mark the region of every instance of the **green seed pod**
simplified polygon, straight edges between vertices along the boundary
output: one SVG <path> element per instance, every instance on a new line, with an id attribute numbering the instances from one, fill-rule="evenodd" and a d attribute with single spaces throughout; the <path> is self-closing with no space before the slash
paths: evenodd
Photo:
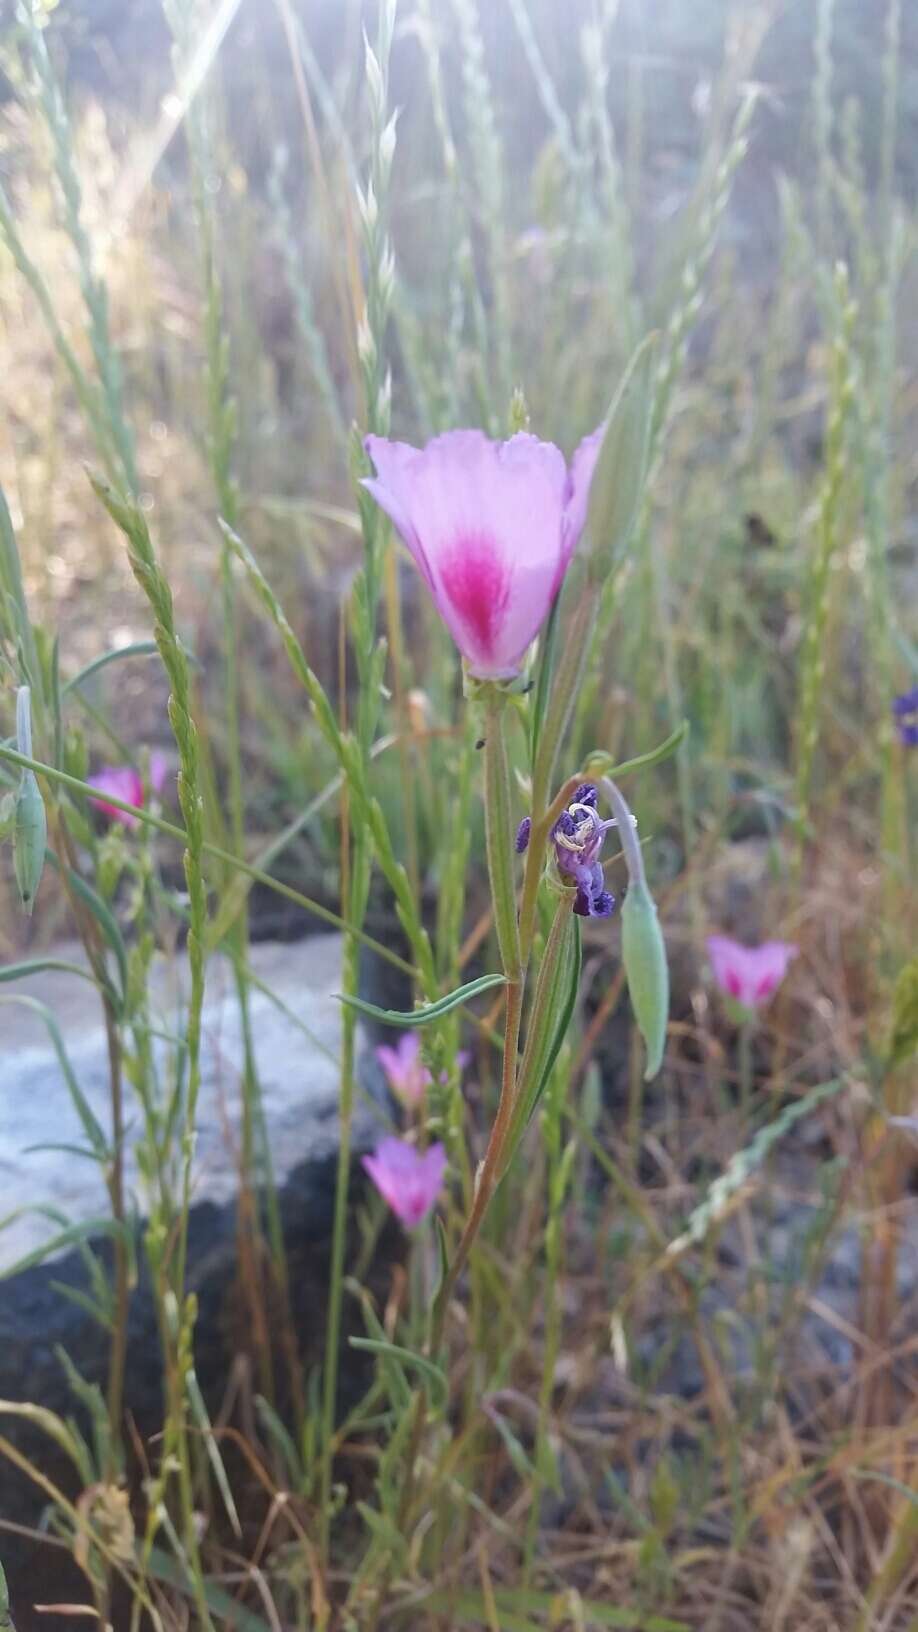
<path id="1" fill-rule="evenodd" d="M 622 910 L 622 941 L 623 959 L 631 1004 L 647 1050 L 646 1081 L 657 1075 L 661 1065 L 665 1046 L 669 1005 L 669 978 L 665 946 L 655 903 L 645 883 L 631 882 Z"/>
<path id="2" fill-rule="evenodd" d="M 43 869 L 47 840 L 47 824 L 44 804 L 34 773 L 24 769 L 16 796 L 13 823 L 14 869 L 22 905 L 27 915 L 31 916 Z M 17 692 L 17 751 L 27 758 L 32 758 L 30 688 L 23 685 Z"/>
<path id="3" fill-rule="evenodd" d="M 14 870 L 24 911 L 31 917 L 43 870 L 47 840 L 47 825 L 45 809 L 35 776 L 31 771 L 25 771 L 16 797 L 13 832 Z"/>
<path id="4" fill-rule="evenodd" d="M 636 835 L 634 819 L 621 793 L 611 778 L 603 777 L 601 784 L 614 811 L 629 876 L 629 887 L 622 911 L 622 955 L 632 1009 L 645 1042 L 647 1057 L 645 1080 L 653 1078 L 660 1070 L 665 1046 L 669 1007 L 669 978 L 665 946 L 655 904 L 646 883 L 641 848 Z"/>
<path id="5" fill-rule="evenodd" d="M 12 836 L 15 818 L 16 795 L 8 792 L 0 801 L 0 841 Z"/>

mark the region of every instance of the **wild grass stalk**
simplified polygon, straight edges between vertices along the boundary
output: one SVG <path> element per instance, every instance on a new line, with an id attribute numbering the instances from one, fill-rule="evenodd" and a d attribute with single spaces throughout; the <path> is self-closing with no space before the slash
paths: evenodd
<path id="1" fill-rule="evenodd" d="M 493 359 L 493 368 L 489 372 L 489 396 L 487 405 L 490 431 L 497 431 L 503 404 L 508 403 L 514 382 L 512 377 L 511 312 L 507 265 L 506 210 L 503 188 L 505 169 L 491 86 L 486 64 L 477 0 L 452 0 L 461 48 L 462 79 L 468 142 L 473 166 L 478 222 L 487 242 L 490 291 L 489 354 Z"/>
<path id="2" fill-rule="evenodd" d="M 396 18 L 396 0 L 386 0 L 381 4 L 375 50 L 365 38 L 366 87 L 371 128 L 370 175 L 358 197 L 366 258 L 364 309 L 358 321 L 358 354 L 362 371 L 366 430 L 385 436 L 390 425 L 391 383 L 387 354 L 387 333 L 394 283 L 394 260 L 388 234 L 387 204 L 396 140 L 396 118 L 389 110 L 388 89 L 389 63 Z M 339 1137 L 323 1375 L 319 1500 L 319 1549 L 324 1567 L 329 1557 L 334 1434 L 338 1385 L 341 1315 L 347 1234 L 352 1124 L 356 1080 L 357 1014 L 349 1007 L 343 1016 L 339 1110 Z M 360 682 L 354 748 L 362 777 L 368 777 L 378 714 L 384 650 L 378 639 L 377 622 L 382 583 L 384 536 L 379 515 L 361 490 L 360 501 L 364 548 L 363 570 L 352 596 L 352 623 L 355 658 Z M 372 835 L 348 802 L 343 807 L 344 876 L 347 881 L 347 917 L 361 926 L 367 910 L 373 853 Z M 345 996 L 357 996 L 360 979 L 359 945 L 352 937 L 345 946 L 342 987 Z"/>
<path id="3" fill-rule="evenodd" d="M 831 365 L 826 426 L 824 474 L 815 523 L 815 543 L 808 585 L 799 682 L 799 710 L 797 740 L 796 794 L 801 863 L 810 828 L 812 783 L 821 722 L 821 701 L 824 695 L 827 673 L 827 645 L 832 567 L 840 544 L 843 521 L 842 501 L 847 472 L 846 455 L 856 388 L 852 347 L 857 308 L 850 293 L 847 269 L 840 262 L 835 271 L 833 291 L 837 325 L 831 341 Z"/>
<path id="4" fill-rule="evenodd" d="M 201 1020 L 204 996 L 206 935 L 208 914 L 204 862 L 203 810 L 199 789 L 198 739 L 192 711 L 189 665 L 176 629 L 171 590 L 161 571 L 143 512 L 136 504 L 96 478 L 92 486 L 125 538 L 131 569 L 150 606 L 154 619 L 153 632 L 170 685 L 169 715 L 179 752 L 178 794 L 187 840 L 184 863 L 189 906 L 187 945 L 190 985 L 185 1038 L 188 1070 L 181 1137 L 182 1171 L 180 1207 L 169 1237 L 165 1219 L 146 1233 L 159 1299 L 166 1361 L 168 1410 L 162 1454 L 163 1470 L 176 1464 L 182 1517 L 182 1543 L 190 1564 L 201 1626 L 212 1632 L 212 1620 L 206 1599 L 197 1530 L 187 1415 L 186 1384 L 194 1319 L 194 1299 L 186 1295 L 186 1272 L 198 1095 L 201 1081 Z M 153 1506 L 147 1540 L 147 1557 L 161 1515 Z"/>
<path id="5" fill-rule="evenodd" d="M 37 99 L 51 139 L 54 167 L 63 207 L 63 223 L 75 253 L 81 290 L 86 310 L 88 334 L 103 403 L 108 435 L 118 460 L 118 474 L 131 493 L 137 492 L 138 482 L 133 435 L 124 412 L 122 366 L 110 333 L 107 286 L 96 270 L 93 249 L 83 221 L 82 192 L 74 160 L 75 144 L 63 96 L 48 51 L 45 29 L 40 24 L 38 10 L 31 0 L 17 0 L 16 16 L 27 45 Z"/>

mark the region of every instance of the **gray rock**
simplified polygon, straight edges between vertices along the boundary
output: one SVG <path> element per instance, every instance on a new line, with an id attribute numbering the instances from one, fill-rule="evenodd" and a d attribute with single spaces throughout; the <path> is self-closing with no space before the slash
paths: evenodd
<path id="1" fill-rule="evenodd" d="M 107 1214 L 107 1196 L 99 1164 L 47 1146 L 85 1146 L 86 1139 L 43 1018 L 16 997 L 39 999 L 56 1017 L 77 1082 L 104 1130 L 111 1128 L 108 1064 L 101 1005 L 91 986 L 77 976 L 50 970 L 0 988 L 0 1180 L 6 1226 L 0 1230 L 0 1275 L 56 1234 L 59 1228 L 39 1210 L 48 1205 L 76 1224 Z M 321 1162 L 337 1149 L 338 1058 L 342 1008 L 335 996 L 341 981 L 341 937 L 322 935 L 294 944 L 264 943 L 251 946 L 249 960 L 253 974 L 278 1001 L 253 988 L 250 1011 L 262 1101 L 275 1180 L 281 1186 L 303 1161 Z M 202 1082 L 198 1106 L 194 1203 L 230 1204 L 238 1188 L 243 1048 L 239 1012 L 228 960 L 217 955 L 209 961 L 202 1031 Z M 182 998 L 175 970 L 163 960 L 155 967 L 151 990 L 154 1023 L 165 1032 L 176 1033 Z M 142 1111 L 127 1086 L 126 1187 L 142 1217 L 146 1210 L 134 1152 L 142 1130 Z M 359 1148 L 372 1142 L 375 1121 L 369 1097 L 359 1099 L 354 1137 Z M 370 1093 L 380 1085 L 372 1058 L 364 1047 L 359 1069 Z M 54 956 L 82 964 L 78 948 L 64 946 Z M 159 1065 L 167 1066 L 168 1044 L 159 1040 L 154 1046 Z"/>
<path id="2" fill-rule="evenodd" d="M 92 1291 L 82 1250 L 62 1249 L 24 1268 L 20 1260 L 41 1248 L 60 1229 L 40 1209 L 50 1207 L 76 1224 L 108 1216 L 107 1196 L 98 1164 L 59 1150 L 28 1150 L 33 1144 L 86 1144 L 47 1026 L 33 1007 L 8 1000 L 15 994 L 40 1000 L 55 1013 L 77 1081 L 103 1128 L 110 1128 L 106 1046 L 98 997 L 80 976 L 49 971 L 0 988 L 0 1167 L 7 1224 L 0 1232 L 0 1400 L 29 1401 L 80 1419 L 58 1352 L 62 1347 L 84 1379 L 105 1389 L 108 1360 L 108 1337 L 77 1299 Z M 252 991 L 251 1022 L 288 1271 L 291 1319 L 303 1375 L 321 1362 L 338 1140 L 338 1054 L 341 1030 L 341 939 L 322 935 L 293 944 L 263 943 L 249 948 L 250 969 L 283 1005 Z M 198 1108 L 193 1201 L 189 1218 L 187 1283 L 198 1299 L 194 1363 L 210 1411 L 218 1410 L 233 1363 L 248 1357 L 255 1387 L 260 1387 L 249 1309 L 238 1279 L 238 1175 L 242 1041 L 230 970 L 224 958 L 209 961 L 202 1036 L 202 1085 Z M 141 1250 L 128 1319 L 125 1405 L 144 1440 L 162 1424 L 160 1343 L 149 1277 Z M 8 1535 L 1 1543 L 18 1624 L 27 1631 L 36 1582 L 61 1569 L 60 1596 L 81 1596 L 79 1580 L 70 1582 L 63 1556 Z M 385 1091 L 364 1030 L 358 1060 L 359 1093 L 354 1122 L 354 1153 L 370 1146 L 381 1124 Z M 30 1424 L 0 1413 L 0 1432 L 73 1497 L 74 1471 L 49 1440 Z M 0 1517 L 30 1527 L 39 1523 L 44 1497 L 24 1475 L 0 1457 Z M 367 1383 L 368 1362 L 346 1346 L 350 1321 L 360 1323 L 357 1309 L 345 1305 L 340 1385 L 342 1409 L 353 1403 Z M 376 1002 L 401 1006 L 408 1000 L 388 967 L 368 959 L 362 968 L 361 989 Z M 175 1032 L 178 994 L 174 972 L 164 964 L 155 970 L 151 995 L 164 1031 Z M 127 1179 L 140 1219 L 146 1210 L 134 1152 L 143 1119 L 127 1088 Z M 384 1276 L 403 1239 L 390 1220 L 383 1228 L 369 1282 Z M 273 1356 L 278 1405 L 288 1402 L 287 1350 Z M 276 1292 L 266 1266 L 261 1282 L 274 1338 Z M 94 1235 L 91 1248 L 106 1270 L 111 1266 L 111 1241 Z M 80 962 L 78 949 L 63 946 L 55 955 Z M 355 1167 L 353 1194 L 360 1197 L 363 1177 Z"/>

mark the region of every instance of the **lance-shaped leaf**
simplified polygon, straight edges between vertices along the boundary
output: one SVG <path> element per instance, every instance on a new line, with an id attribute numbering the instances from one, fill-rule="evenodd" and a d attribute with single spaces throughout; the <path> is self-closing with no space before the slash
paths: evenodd
<path id="1" fill-rule="evenodd" d="M 541 963 L 517 1087 L 517 1096 L 500 1175 L 505 1172 L 545 1089 L 570 1025 L 578 993 L 581 967 L 580 921 L 572 912 L 574 891 L 565 891 L 558 904 Z"/>
<path id="2" fill-rule="evenodd" d="M 341 1002 L 388 1026 L 403 1028 L 421 1027 L 436 1020 L 485 991 L 506 983 L 506 977 L 502 974 L 488 974 L 469 982 L 431 1004 L 417 1008 L 412 1011 L 395 1011 L 382 1008 L 358 997 L 346 994 L 336 994 Z"/>
<path id="3" fill-rule="evenodd" d="M 653 371 L 656 354 L 656 336 L 648 336 L 634 353 L 607 416 L 605 431 L 591 483 L 587 519 L 588 540 L 585 552 L 592 582 L 604 582 L 628 545 L 642 496 L 647 470 L 650 435 Z"/>

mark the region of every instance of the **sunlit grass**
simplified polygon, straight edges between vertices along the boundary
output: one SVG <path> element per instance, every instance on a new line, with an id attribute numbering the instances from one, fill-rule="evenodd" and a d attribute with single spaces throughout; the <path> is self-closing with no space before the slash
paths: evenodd
<path id="1" fill-rule="evenodd" d="M 53 1477 L 4 1437 L 0 1450 L 33 1480 L 101 1621 L 138 1628 L 599 1627 L 918 1632 L 918 1419 L 914 1388 L 914 1165 L 915 753 L 896 738 L 891 700 L 915 685 L 914 220 L 896 162 L 915 121 L 899 0 L 872 35 L 842 0 L 817 0 L 812 64 L 796 60 L 798 22 L 764 5 L 668 9 L 655 32 L 634 6 L 428 0 L 342 5 L 334 40 L 320 6 L 249 7 L 166 0 L 176 79 L 143 93 L 143 118 L 69 83 L 63 15 L 20 2 L 1 42 L 12 93 L 0 123 L 0 361 L 9 407 L 0 464 L 0 797 L 38 769 L 50 847 L 32 919 L 22 916 L 10 845 L 3 844 L 0 1019 L 63 934 L 80 938 L 108 1040 L 111 1120 L 94 1119 L 50 1010 L 46 1023 L 109 1204 L 105 1218 L 49 1223 L 49 1236 L 84 1253 L 89 1301 L 110 1349 L 104 1379 L 70 1377 L 75 1420 L 8 1401 L 47 1435 Z M 612 494 L 636 487 L 635 526 L 597 584 L 579 550 L 556 615 L 513 696 L 470 682 L 397 536 L 361 485 L 366 431 L 416 442 L 463 424 L 554 438 L 567 454 L 597 425 L 644 336 L 641 418 Z M 271 889 L 315 928 L 343 931 L 340 1153 L 315 1306 L 304 1331 L 261 1108 L 248 947 Z M 193 1367 L 198 1313 L 187 1272 L 201 1015 L 210 958 L 228 954 L 247 1047 L 239 1097 L 236 1271 L 248 1342 L 224 1396 L 204 1399 Z M 622 774 L 667 943 L 672 995 L 662 1074 L 649 1084 L 622 964 L 622 918 L 585 920 L 580 965 L 540 862 L 583 767 Z M 438 1221 L 396 1238 L 351 1146 L 367 954 L 399 970 L 405 1001 L 433 1008 L 421 1035 L 427 1097 L 387 1120 L 450 1158 Z M 742 1017 L 711 981 L 706 935 L 793 941 L 800 951 L 768 1005 Z M 125 1343 L 140 1261 L 156 1300 L 164 1388 L 161 1432 L 142 1444 L 125 1417 Z M 179 787 L 125 828 L 99 817 L 88 780 L 105 762 L 148 764 L 165 747 Z M 190 974 L 178 1032 L 163 1041 L 150 1005 L 150 969 L 160 951 Z M 520 1034 L 519 1080 L 542 1098 L 503 1183 L 491 1186 L 522 1129 L 510 1115 Z M 14 1621 L 53 1594 L 10 1569 Z M 129 1140 L 144 1174 L 139 1216 L 122 1182 Z M 878 71 L 849 97 L 852 39 Z M 621 897 L 627 869 L 607 836 L 605 883 Z M 507 859 L 522 816 L 534 818 L 528 860 Z M 23 843 L 15 798 L 0 807 L 0 836 Z"/>

